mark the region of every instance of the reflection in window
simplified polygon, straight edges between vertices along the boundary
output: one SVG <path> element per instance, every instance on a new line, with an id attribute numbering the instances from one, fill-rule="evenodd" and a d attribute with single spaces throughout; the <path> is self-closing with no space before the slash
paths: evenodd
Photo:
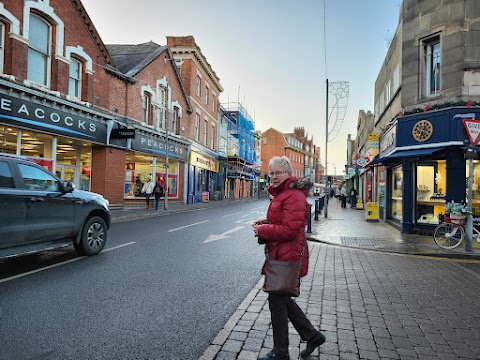
<path id="1" fill-rule="evenodd" d="M 0 188 L 14 188 L 14 186 L 13 177 L 10 169 L 8 163 L 4 162 L 0 162 Z"/>
<path id="2" fill-rule="evenodd" d="M 440 43 L 438 37 L 437 39 L 425 45 L 425 56 L 426 78 L 426 96 L 434 96 L 439 95 L 440 89 L 440 63 L 441 59 L 440 48 Z"/>
<path id="3" fill-rule="evenodd" d="M 48 191 L 59 191 L 58 183 L 57 179 L 45 171 L 41 169 L 28 165 L 24 164 L 18 164 L 18 168 L 25 183 L 25 187 L 31 190 Z"/>

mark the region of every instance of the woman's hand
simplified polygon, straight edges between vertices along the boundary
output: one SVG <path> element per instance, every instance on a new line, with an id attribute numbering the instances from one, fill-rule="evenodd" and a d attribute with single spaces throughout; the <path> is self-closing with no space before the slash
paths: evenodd
<path id="1" fill-rule="evenodd" d="M 261 225 L 260 223 L 256 222 L 255 221 L 252 225 L 255 235 L 256 236 L 258 237 L 258 230 Z"/>

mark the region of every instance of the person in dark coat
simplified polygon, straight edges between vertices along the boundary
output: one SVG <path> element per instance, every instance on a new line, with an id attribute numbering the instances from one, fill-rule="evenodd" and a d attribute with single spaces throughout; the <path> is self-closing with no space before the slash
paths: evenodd
<path id="1" fill-rule="evenodd" d="M 155 197 L 155 210 L 158 210 L 159 202 L 161 198 L 164 194 L 164 188 L 161 182 L 162 178 L 158 177 L 157 177 L 153 191 L 153 193 Z"/>
<path id="2" fill-rule="evenodd" d="M 308 178 L 298 179 L 292 175 L 293 169 L 289 159 L 284 157 L 273 157 L 269 164 L 269 174 L 271 181 L 271 185 L 268 191 L 273 196 L 268 209 L 266 219 L 259 220 L 252 225 L 256 236 L 265 241 L 266 251 L 274 260 L 289 261 L 294 261 L 299 259 L 305 238 L 305 229 L 309 212 L 309 207 L 306 199 L 313 182 Z M 273 331 L 273 349 L 265 356 L 258 358 L 262 360 L 277 359 L 275 360 L 289 360 L 289 349 L 288 320 L 290 320 L 302 339 L 307 342 L 307 347 L 299 354 L 303 357 L 309 356 L 317 347 L 325 342 L 325 336 L 313 327 L 302 310 L 290 296 L 273 293 L 269 293 L 268 299 Z M 301 278 L 307 274 L 309 255 L 307 243 L 302 260 Z M 262 268 L 262 274 L 265 274 L 265 263 Z"/>

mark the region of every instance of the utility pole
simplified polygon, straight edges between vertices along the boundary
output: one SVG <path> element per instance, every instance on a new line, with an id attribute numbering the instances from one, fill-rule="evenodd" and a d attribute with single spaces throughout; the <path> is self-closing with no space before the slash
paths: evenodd
<path id="1" fill-rule="evenodd" d="M 324 213 L 324 217 L 328 217 L 328 155 L 328 146 L 329 112 L 328 108 L 329 109 L 328 105 L 329 99 L 329 86 L 328 79 L 326 79 L 326 126 L 325 153 L 325 178 L 324 183 L 325 181 Z"/>
<path id="2" fill-rule="evenodd" d="M 170 111 L 166 110 L 166 128 L 165 126 L 166 132 L 166 150 L 165 154 L 166 158 L 165 163 L 165 179 L 164 200 L 164 210 L 168 210 L 168 200 L 169 188 L 168 184 L 169 168 L 169 158 L 168 154 L 169 148 L 169 129 L 168 131 L 169 124 L 169 120 L 171 113 Z"/>

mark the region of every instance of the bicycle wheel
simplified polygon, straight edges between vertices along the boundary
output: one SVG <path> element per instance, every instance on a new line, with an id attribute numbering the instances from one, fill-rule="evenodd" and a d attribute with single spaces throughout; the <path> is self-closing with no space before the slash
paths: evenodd
<path id="1" fill-rule="evenodd" d="M 443 223 L 438 225 L 435 230 L 433 235 L 435 243 L 439 246 L 446 249 L 452 249 L 456 247 L 461 243 L 465 236 L 463 226 L 455 226 L 455 224 L 449 223 Z"/>

